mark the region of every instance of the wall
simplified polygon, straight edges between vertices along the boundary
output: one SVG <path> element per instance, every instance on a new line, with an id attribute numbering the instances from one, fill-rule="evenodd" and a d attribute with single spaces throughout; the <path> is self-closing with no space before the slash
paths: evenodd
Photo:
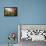
<path id="1" fill-rule="evenodd" d="M 18 22 L 19 24 L 19 16 L 15 17 L 5 17 L 4 14 L 4 7 L 10 7 L 14 6 L 15 7 L 20 7 L 18 6 L 17 6 L 17 2 L 19 1 L 15 0 L 17 1 L 13 0 L 15 1 L 11 0 L 3 0 L 5 1 L 1 0 L 0 1 L 0 44 L 5 44 L 6 43 L 7 45 L 8 41 L 8 34 L 11 32 L 16 32 L 16 34 L 18 34 L 17 31 L 18 33 L 17 26 Z M 18 43 L 17 38 L 15 42 L 17 43 L 17 41 Z M 19 10 L 17 11 L 19 12 Z M 20 8 L 18 8 L 18 9 L 19 9 Z M 20 13 L 18 13 L 18 14 L 19 14 Z"/>
<path id="2" fill-rule="evenodd" d="M 17 24 L 46 24 L 46 0 L 0 0 L 0 44 L 7 44 L 8 42 L 7 35 L 8 37 L 9 32 L 12 32 L 10 31 L 15 32 L 17 33 L 18 32 L 17 28 Z M 18 16 L 16 17 L 4 17 L 4 7 L 12 7 L 13 6 L 18 7 Z M 17 43 L 17 40 L 16 41 Z"/>
<path id="3" fill-rule="evenodd" d="M 24 0 L 21 2 L 23 2 L 21 15 L 21 19 L 19 20 L 21 20 L 21 24 L 27 24 L 25 23 L 30 24 L 46 24 L 46 19 L 45 21 L 46 17 L 46 0 Z"/>

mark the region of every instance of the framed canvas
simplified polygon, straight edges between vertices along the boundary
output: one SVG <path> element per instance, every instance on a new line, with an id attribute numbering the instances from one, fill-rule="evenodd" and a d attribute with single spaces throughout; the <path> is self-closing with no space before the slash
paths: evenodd
<path id="1" fill-rule="evenodd" d="M 17 16 L 17 7 L 4 7 L 4 16 Z"/>

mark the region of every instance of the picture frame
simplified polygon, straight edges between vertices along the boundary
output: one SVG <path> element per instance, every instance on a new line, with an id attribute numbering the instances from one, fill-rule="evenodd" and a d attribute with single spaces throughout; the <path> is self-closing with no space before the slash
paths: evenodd
<path id="1" fill-rule="evenodd" d="M 4 7 L 4 16 L 18 16 L 17 13 L 17 7 Z"/>
<path id="2" fill-rule="evenodd" d="M 18 27 L 18 31 L 19 37 L 18 35 L 19 39 L 19 43 L 21 40 L 25 40 L 28 41 L 26 40 L 37 41 L 46 41 L 46 24 L 19 24 Z M 25 33 L 25 31 L 26 31 L 26 32 Z"/>

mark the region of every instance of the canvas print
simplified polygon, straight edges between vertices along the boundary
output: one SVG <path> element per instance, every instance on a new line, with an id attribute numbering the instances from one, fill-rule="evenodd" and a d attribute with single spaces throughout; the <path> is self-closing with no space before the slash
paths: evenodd
<path id="1" fill-rule="evenodd" d="M 5 7 L 4 10 L 4 16 L 17 16 L 17 7 Z"/>

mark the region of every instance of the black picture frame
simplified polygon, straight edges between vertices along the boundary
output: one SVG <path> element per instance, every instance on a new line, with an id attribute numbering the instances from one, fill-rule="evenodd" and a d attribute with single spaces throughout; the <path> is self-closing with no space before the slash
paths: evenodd
<path id="1" fill-rule="evenodd" d="M 17 11 L 17 7 L 4 7 L 4 16 L 18 16 L 17 13 L 18 15 Z"/>

